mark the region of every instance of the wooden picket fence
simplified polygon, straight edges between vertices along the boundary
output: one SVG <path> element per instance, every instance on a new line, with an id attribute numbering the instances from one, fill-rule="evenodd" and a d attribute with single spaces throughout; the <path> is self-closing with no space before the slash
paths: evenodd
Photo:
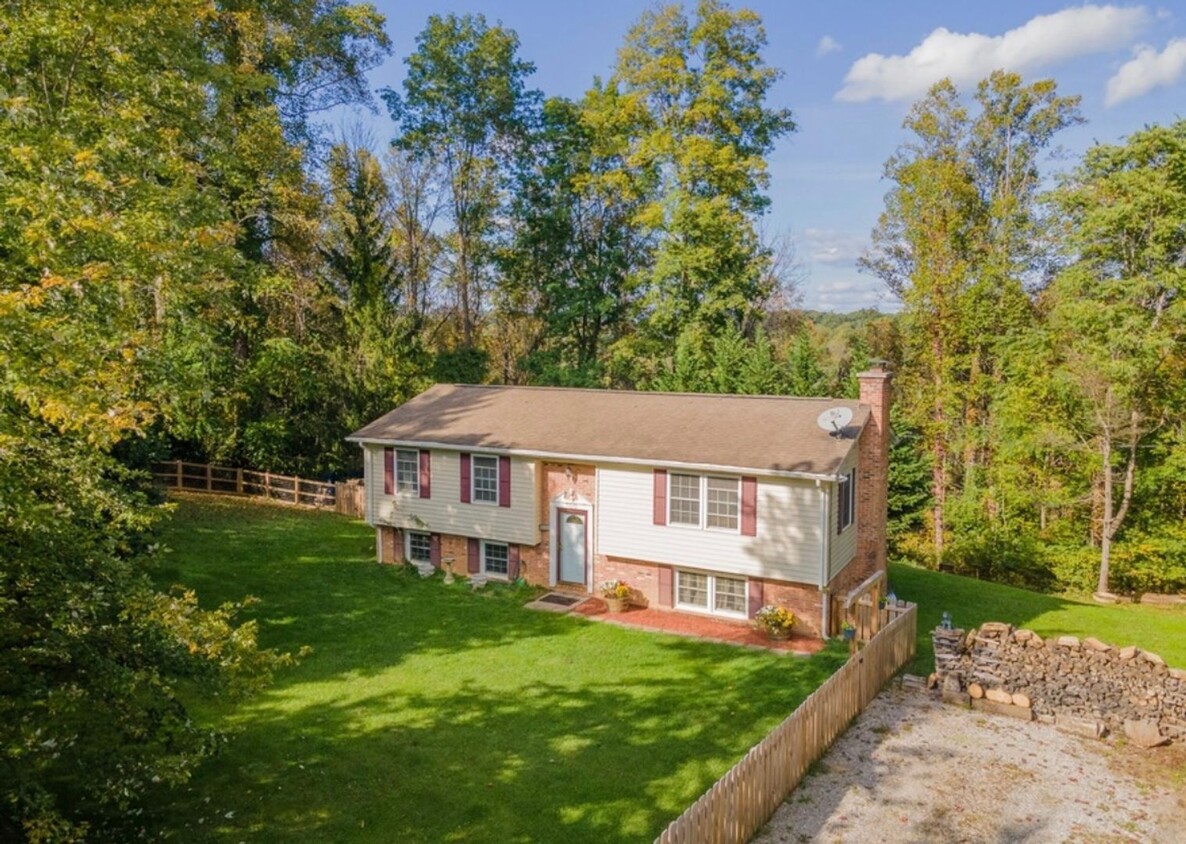
<path id="1" fill-rule="evenodd" d="M 887 615 L 894 616 L 850 660 L 811 695 L 700 798 L 669 825 L 656 840 L 656 844 L 745 844 L 766 822 L 800 782 L 811 765 L 824 754 L 833 741 L 874 698 L 888 680 L 914 657 L 917 631 L 917 606 L 910 603 Z"/>
<path id="2" fill-rule="evenodd" d="M 362 480 L 354 480 L 330 483 L 262 471 L 178 461 L 153 464 L 153 475 L 157 482 L 171 489 L 215 494 L 259 497 L 276 502 L 320 509 L 330 509 L 357 518 L 363 518 L 365 511 L 365 494 Z"/>

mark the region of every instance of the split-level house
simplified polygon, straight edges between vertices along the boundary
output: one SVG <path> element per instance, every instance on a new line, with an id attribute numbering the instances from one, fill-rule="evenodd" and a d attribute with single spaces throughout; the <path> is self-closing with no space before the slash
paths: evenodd
<path id="1" fill-rule="evenodd" d="M 367 522 L 376 528 L 378 560 L 450 567 L 455 572 L 591 593 L 605 580 L 621 580 L 631 587 L 636 604 L 741 620 L 749 618 L 764 604 L 778 604 L 793 610 L 804 633 L 836 632 L 828 617 L 827 593 L 841 594 L 884 567 L 890 395 L 890 372 L 878 367 L 859 376 L 859 400 L 692 394 L 498 386 L 436 385 L 350 436 L 364 451 Z M 838 431 L 820 425 L 821 413 L 838 408 L 829 418 L 851 419 Z"/>

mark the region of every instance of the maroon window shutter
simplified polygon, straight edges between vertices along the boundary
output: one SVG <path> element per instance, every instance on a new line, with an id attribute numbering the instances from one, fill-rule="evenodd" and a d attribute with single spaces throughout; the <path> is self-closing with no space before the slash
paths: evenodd
<path id="1" fill-rule="evenodd" d="M 660 606 L 669 607 L 673 606 L 673 573 L 671 568 L 666 566 L 660 566 L 658 570 L 658 601 Z"/>
<path id="2" fill-rule="evenodd" d="M 419 451 L 419 497 L 423 499 L 431 499 L 431 451 Z"/>
<path id="3" fill-rule="evenodd" d="M 762 581 L 754 579 L 747 580 L 748 588 L 748 615 L 752 619 L 763 606 L 763 585 Z"/>
<path id="4" fill-rule="evenodd" d="M 460 456 L 460 499 L 461 503 L 471 503 L 471 455 L 463 452 Z"/>
<path id="5" fill-rule="evenodd" d="M 508 579 L 514 581 L 518 579 L 520 567 L 520 547 L 516 544 L 510 544 L 508 547 Z"/>
<path id="6" fill-rule="evenodd" d="M 667 471 L 663 469 L 655 469 L 653 481 L 653 524 L 658 525 L 666 525 L 667 507 Z"/>
<path id="7" fill-rule="evenodd" d="M 756 536 L 757 496 L 757 479 L 753 477 L 742 477 L 741 482 L 741 534 L 747 536 Z"/>
<path id="8" fill-rule="evenodd" d="M 511 507 L 511 460 L 509 456 L 500 456 L 498 459 L 498 473 L 499 507 Z"/>
<path id="9" fill-rule="evenodd" d="M 440 535 L 435 533 L 430 535 L 430 561 L 434 567 L 440 568 L 441 564 L 441 539 Z"/>
<path id="10" fill-rule="evenodd" d="M 384 493 L 388 495 L 394 494 L 395 471 L 394 448 L 384 448 Z"/>
<path id="11" fill-rule="evenodd" d="M 467 571 L 472 574 L 480 573 L 479 540 L 470 537 L 467 541 Z"/>

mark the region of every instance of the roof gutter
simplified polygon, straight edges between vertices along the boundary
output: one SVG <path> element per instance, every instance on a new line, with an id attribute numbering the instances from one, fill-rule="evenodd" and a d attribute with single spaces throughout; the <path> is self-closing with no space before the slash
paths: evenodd
<path id="1" fill-rule="evenodd" d="M 475 450 L 497 454 L 554 460 L 590 463 L 634 465 L 652 467 L 658 466 L 703 471 L 717 471 L 735 473 L 750 473 L 756 475 L 797 479 L 835 482 L 839 480 L 839 474 L 816 473 L 729 465 L 692 463 L 658 459 L 647 459 L 613 456 L 544 451 L 486 446 L 478 444 L 465 444 L 412 440 L 387 439 L 351 436 L 344 439 L 362 445 L 371 444 L 385 446 L 455 450 Z"/>

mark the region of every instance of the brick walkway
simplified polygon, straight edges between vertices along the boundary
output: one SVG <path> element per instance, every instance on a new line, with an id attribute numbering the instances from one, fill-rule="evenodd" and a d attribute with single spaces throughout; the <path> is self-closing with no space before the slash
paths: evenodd
<path id="1" fill-rule="evenodd" d="M 824 641 L 805 635 L 794 635 L 787 641 L 774 641 L 750 627 L 748 623 L 707 617 L 689 613 L 633 607 L 622 613 L 608 614 L 606 603 L 597 598 L 591 598 L 572 610 L 577 614 L 596 620 L 625 627 L 662 632 L 741 646 L 754 647 L 805 655 L 816 653 L 824 647 Z"/>

